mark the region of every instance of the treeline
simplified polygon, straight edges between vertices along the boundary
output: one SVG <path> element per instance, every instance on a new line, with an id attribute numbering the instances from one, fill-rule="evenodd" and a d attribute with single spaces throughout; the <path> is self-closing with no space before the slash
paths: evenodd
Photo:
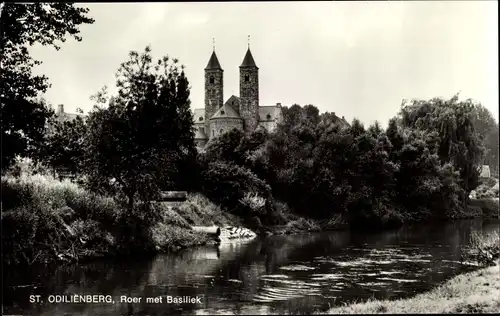
<path id="1" fill-rule="evenodd" d="M 356 118 L 349 127 L 343 127 L 335 116 L 329 113 L 320 114 L 317 108 L 311 105 L 303 107 L 296 105 L 284 109 L 284 121 L 275 132 L 268 135 L 259 131 L 247 136 L 234 130 L 209 143 L 204 154 L 200 155 L 204 173 L 201 190 L 232 208 L 243 195 L 247 187 L 269 200 L 284 201 L 295 213 L 318 219 L 328 219 L 339 215 L 353 227 L 380 227 L 421 220 L 455 218 L 468 215 L 468 195 L 478 184 L 480 169 L 485 152 L 482 140 L 484 136 L 475 130 L 478 109 L 487 113 L 482 106 L 469 100 L 460 102 L 456 96 L 449 100 L 434 99 L 427 101 L 414 101 L 405 103 L 396 117 L 390 120 L 387 129 L 383 130 L 377 122 L 366 129 Z M 279 219 L 279 212 L 270 202 L 267 206 L 267 219 Z"/>

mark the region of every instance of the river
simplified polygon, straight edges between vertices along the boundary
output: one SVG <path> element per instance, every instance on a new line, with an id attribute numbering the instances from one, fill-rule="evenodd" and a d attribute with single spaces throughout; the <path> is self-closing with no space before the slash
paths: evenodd
<path id="1" fill-rule="evenodd" d="M 307 313 L 324 310 L 332 306 L 349 302 L 366 300 L 372 297 L 379 299 L 403 298 L 428 290 L 455 275 L 470 269 L 460 264 L 460 248 L 469 242 L 471 232 L 476 231 L 484 234 L 499 230 L 499 220 L 467 220 L 439 224 L 409 227 L 378 233 L 363 234 L 358 232 L 326 232 L 293 236 L 275 236 L 243 243 L 229 243 L 216 247 L 201 247 L 174 254 L 162 254 L 152 258 L 93 262 L 49 269 L 34 269 L 26 272 L 4 271 L 4 314 L 45 315 L 122 315 L 230 314 Z M 74 294 L 110 295 L 114 303 L 50 303 L 58 294 L 67 297 Z M 198 298 L 198 302 L 178 304 L 165 302 L 169 296 Z M 142 300 L 135 303 L 119 302 L 122 296 Z M 40 295 L 41 303 L 30 303 L 30 295 Z M 162 302 L 145 302 L 148 297 Z"/>

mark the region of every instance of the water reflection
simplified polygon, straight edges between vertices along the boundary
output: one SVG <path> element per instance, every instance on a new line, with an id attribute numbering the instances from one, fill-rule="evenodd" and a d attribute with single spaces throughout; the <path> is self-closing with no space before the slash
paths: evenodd
<path id="1" fill-rule="evenodd" d="M 309 313 L 356 299 L 405 297 L 426 290 L 463 270 L 459 263 L 461 245 L 468 243 L 472 231 L 487 233 L 498 229 L 498 221 L 479 221 L 475 220 L 435 225 L 408 227 L 381 233 L 364 235 L 359 233 L 341 232 L 322 233 L 298 236 L 280 236 L 243 243 L 232 242 L 223 244 L 219 247 L 203 247 L 187 250 L 177 255 L 159 255 L 149 260 L 110 261 L 67 267 L 61 267 L 54 270 L 41 269 L 19 273 L 8 273 L 4 275 L 4 313 L 44 315 L 74 314 L 95 315 L 153 314 L 157 315 L 233 313 L 239 314 L 292 313 Z M 113 296 L 115 304 L 98 303 L 94 304 L 69 304 L 29 303 L 29 295 L 40 294 L 44 300 L 50 294 L 100 294 Z M 182 304 L 146 303 L 145 297 L 162 297 L 164 301 L 167 296 L 180 296 L 201 297 L 201 304 Z M 133 303 L 118 302 L 121 295 L 143 298 L 141 302 Z"/>

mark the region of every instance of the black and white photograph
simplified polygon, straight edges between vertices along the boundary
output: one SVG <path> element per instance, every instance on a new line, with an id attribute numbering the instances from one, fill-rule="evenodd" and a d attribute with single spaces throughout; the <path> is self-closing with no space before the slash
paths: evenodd
<path id="1" fill-rule="evenodd" d="M 0 2 L 0 64 L 2 315 L 117 315 L 205 315 L 484 314 L 500 312 L 499 113 L 499 68 L 498 1 L 240 1 L 156 2 Z"/>

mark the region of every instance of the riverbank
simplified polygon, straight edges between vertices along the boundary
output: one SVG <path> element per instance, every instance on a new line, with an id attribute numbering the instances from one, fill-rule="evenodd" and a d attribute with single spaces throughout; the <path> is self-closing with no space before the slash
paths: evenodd
<path id="1" fill-rule="evenodd" d="M 364 303 L 359 303 L 330 309 L 324 314 L 361 314 L 384 313 L 395 314 L 420 313 L 431 314 L 454 313 L 494 313 L 500 311 L 500 264 L 495 266 L 486 268 L 454 277 L 435 289 L 429 292 L 420 294 L 412 298 L 391 301 L 387 300 L 371 300 Z"/>
<path id="2" fill-rule="evenodd" d="M 188 194 L 187 202 L 179 203 L 162 202 L 139 205 L 130 215 L 115 199 L 91 193 L 70 180 L 59 181 L 48 175 L 23 174 L 17 177 L 10 176 L 2 178 L 1 187 L 2 219 L 4 235 L 3 241 L 5 261 L 6 265 L 24 265 L 45 264 L 57 262 L 81 262 L 107 257 L 124 257 L 133 255 L 175 252 L 192 247 L 215 243 L 214 238 L 205 233 L 193 231 L 191 226 L 248 227 L 241 218 L 223 210 L 203 195 L 198 193 Z M 279 229 L 271 227 L 265 230 L 273 235 L 283 232 L 290 234 L 319 230 L 315 223 L 297 216 L 290 216 L 287 224 Z"/>
<path id="3" fill-rule="evenodd" d="M 339 215 L 327 221 L 317 221 L 304 218 L 292 213 L 287 207 L 281 207 L 279 215 L 283 225 L 269 226 L 262 226 L 254 227 L 239 217 L 225 211 L 202 194 L 196 193 L 189 194 L 186 202 L 177 205 L 169 203 L 155 203 L 139 206 L 130 214 L 112 198 L 90 193 L 77 184 L 67 180 L 60 181 L 48 176 L 25 174 L 18 177 L 2 177 L 2 211 L 4 254 L 6 264 L 30 265 L 39 263 L 87 261 L 97 258 L 161 252 L 174 252 L 191 247 L 214 243 L 214 238 L 204 233 L 192 231 L 191 226 L 246 227 L 261 235 L 287 235 L 332 230 L 349 229 L 346 219 Z M 476 216 L 498 216 L 498 200 L 493 201 L 473 200 Z"/>
<path id="4" fill-rule="evenodd" d="M 138 205 L 130 215 L 115 199 L 91 193 L 75 183 L 68 180 L 59 181 L 48 175 L 22 175 L 18 177 L 2 177 L 1 191 L 4 262 L 8 265 L 32 265 L 41 263 L 86 261 L 102 257 L 125 256 L 140 253 L 171 252 L 212 242 L 212 236 L 191 230 L 191 226 L 229 225 L 234 226 L 242 225 L 238 217 L 228 214 L 201 194 L 189 194 L 187 202 L 173 207 L 168 203 L 151 203 L 147 205 Z"/>

